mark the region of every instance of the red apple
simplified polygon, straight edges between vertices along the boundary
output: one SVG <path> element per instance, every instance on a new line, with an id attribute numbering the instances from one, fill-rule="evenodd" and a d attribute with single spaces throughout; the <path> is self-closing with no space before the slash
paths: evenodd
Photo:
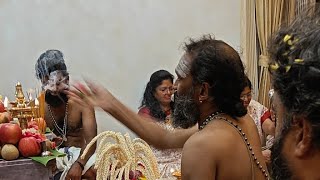
<path id="1" fill-rule="evenodd" d="M 4 144 L 16 144 L 21 139 L 22 135 L 22 131 L 19 125 L 18 124 L 10 123 L 3 123 L 0 128 L 0 141 Z"/>

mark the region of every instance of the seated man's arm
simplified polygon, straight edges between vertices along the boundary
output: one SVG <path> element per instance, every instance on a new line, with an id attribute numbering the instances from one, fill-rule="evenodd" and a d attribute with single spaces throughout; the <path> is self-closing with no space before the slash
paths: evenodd
<path id="1" fill-rule="evenodd" d="M 268 110 L 265 106 L 264 108 L 264 112 L 261 117 L 260 119 L 261 123 L 261 125 L 263 132 L 267 134 L 268 135 L 273 135 L 274 137 L 275 131 L 275 124 L 272 120 L 271 118 L 271 114 L 270 110 Z"/>
<path id="2" fill-rule="evenodd" d="M 187 141 L 183 149 L 182 157 L 182 161 L 181 163 L 182 167 L 181 171 L 183 180 L 211 180 L 215 179 L 216 173 L 216 164 L 214 154 L 216 154 L 210 145 L 211 144 L 212 146 L 212 143 L 208 143 L 208 141 L 205 141 L 195 136 L 192 137 Z"/>
<path id="3" fill-rule="evenodd" d="M 92 139 L 97 135 L 97 125 L 96 121 L 94 108 L 88 106 L 86 107 L 82 107 L 82 124 L 84 135 L 84 136 L 86 143 L 84 147 L 81 147 L 81 154 L 82 154 L 87 144 L 89 144 Z M 94 153 L 96 149 L 96 144 L 94 144 L 89 150 L 84 159 L 80 159 L 80 156 L 78 160 L 83 163 L 84 166 L 88 160 Z"/>
<path id="4" fill-rule="evenodd" d="M 94 153 L 96 148 L 96 144 L 93 145 L 89 150 L 84 159 L 81 159 L 81 155 L 83 152 L 86 146 L 97 134 L 97 127 L 95 117 L 95 113 L 93 108 L 88 106 L 78 106 L 79 110 L 81 110 L 81 114 L 83 131 L 83 137 L 85 138 L 85 142 L 86 142 L 82 148 L 81 146 L 81 150 L 79 158 L 76 160 L 69 170 L 67 174 L 66 179 L 81 179 L 82 172 L 88 160 Z"/>

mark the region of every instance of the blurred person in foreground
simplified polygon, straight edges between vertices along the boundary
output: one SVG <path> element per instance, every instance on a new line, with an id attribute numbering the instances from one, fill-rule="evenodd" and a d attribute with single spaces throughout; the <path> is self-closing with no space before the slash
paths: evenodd
<path id="1" fill-rule="evenodd" d="M 282 27 L 275 35 L 271 42 L 269 51 L 271 59 L 269 68 L 270 69 L 272 84 L 274 89 L 273 104 L 275 110 L 276 122 L 276 126 L 275 141 L 272 150 L 272 172 L 274 179 L 278 180 L 297 179 L 320 179 L 319 169 L 320 157 L 320 56 L 320 17 L 319 11 L 298 17 L 290 26 Z"/>

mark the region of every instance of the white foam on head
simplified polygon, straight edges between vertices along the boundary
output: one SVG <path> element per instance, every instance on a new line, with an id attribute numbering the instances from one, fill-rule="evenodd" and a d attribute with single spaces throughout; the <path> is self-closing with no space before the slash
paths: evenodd
<path id="1" fill-rule="evenodd" d="M 43 90 L 46 91 L 48 90 L 52 92 L 61 92 L 69 88 L 69 84 L 68 82 L 69 76 L 64 74 L 66 74 L 66 72 L 64 71 L 58 70 L 50 73 L 48 78 L 49 78 L 43 85 Z"/>
<path id="2" fill-rule="evenodd" d="M 36 68 L 36 72 L 39 79 L 43 79 L 47 76 L 49 76 L 50 72 L 54 71 L 55 70 L 66 70 L 65 64 L 64 57 L 62 52 L 58 50 L 48 50 L 40 56 L 35 66 Z"/>
<path id="3" fill-rule="evenodd" d="M 179 62 L 175 70 L 178 75 L 183 78 L 186 78 L 189 73 L 190 73 L 191 67 L 191 62 L 187 60 L 187 59 L 186 55 L 183 55 L 179 61 Z"/>

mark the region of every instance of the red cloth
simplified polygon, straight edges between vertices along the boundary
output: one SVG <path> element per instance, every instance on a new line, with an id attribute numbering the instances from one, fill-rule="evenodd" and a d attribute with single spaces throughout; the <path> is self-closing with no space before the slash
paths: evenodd
<path id="1" fill-rule="evenodd" d="M 138 114 L 145 117 L 152 117 L 151 113 L 149 108 L 145 107 L 144 107 L 140 109 L 139 108 Z"/>
<path id="2" fill-rule="evenodd" d="M 268 111 L 265 112 L 262 116 L 260 120 L 261 122 L 261 126 L 264 122 L 264 121 L 268 119 L 269 118 L 271 118 L 271 114 L 269 109 Z"/>
<path id="3" fill-rule="evenodd" d="M 150 109 L 148 107 L 144 107 L 140 109 L 139 108 L 138 114 L 142 116 L 154 119 L 156 119 L 151 113 Z M 165 112 L 166 116 L 169 116 L 171 114 L 171 110 L 169 108 L 169 110 Z"/>

